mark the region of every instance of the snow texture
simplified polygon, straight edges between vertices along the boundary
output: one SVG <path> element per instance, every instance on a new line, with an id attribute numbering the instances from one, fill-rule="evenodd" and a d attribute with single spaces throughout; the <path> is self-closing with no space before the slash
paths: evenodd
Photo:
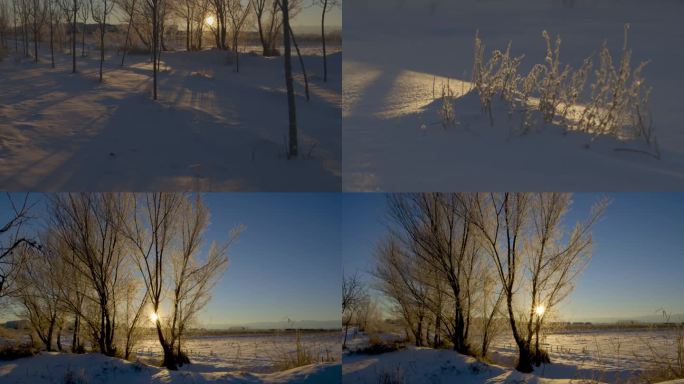
<path id="1" fill-rule="evenodd" d="M 681 106 L 681 91 L 684 87 L 684 77 L 681 71 L 684 53 L 677 49 L 684 37 L 684 25 L 681 21 L 684 2 L 676 0 L 639 1 L 597 0 L 459 0 L 351 0 L 344 3 L 343 123 L 343 189 L 348 191 L 541 190 L 672 190 L 684 187 L 684 110 Z M 625 22 L 630 24 L 629 42 L 633 66 L 650 59 L 642 75 L 653 89 L 650 108 L 662 156 L 660 160 L 632 150 L 639 144 L 603 137 L 593 140 L 589 135 L 577 132 L 564 133 L 560 127 L 537 123 L 534 130 L 526 134 L 511 133 L 520 125 L 520 115 L 509 116 L 509 107 L 495 99 L 492 125 L 470 83 L 473 65 L 474 38 L 477 32 L 486 45 L 486 56 L 494 49 L 504 50 L 512 40 L 512 56 L 525 55 L 519 69 L 525 75 L 535 63 L 544 63 L 546 45 L 541 32 L 546 29 L 552 37 L 561 36 L 560 62 L 579 68 L 586 57 L 596 55 L 605 39 L 615 61 L 619 61 Z M 453 98 L 457 125 L 444 127 L 441 118 L 441 85 L 448 81 L 455 94 Z"/>
<path id="2" fill-rule="evenodd" d="M 46 44 L 39 63 L 7 56 L 0 65 L 0 190 L 81 191 L 182 190 L 223 191 L 335 191 L 341 187 L 341 52 L 328 57 L 329 77 L 327 84 L 322 81 L 322 56 L 304 56 L 310 80 L 311 101 L 306 103 L 298 60 L 293 59 L 301 157 L 294 160 L 286 160 L 287 108 L 282 59 L 249 54 L 241 55 L 240 74 L 228 62 L 229 53 L 213 50 L 198 52 L 163 52 L 159 79 L 159 101 L 151 100 L 151 64 L 146 55 L 129 55 L 125 67 L 119 67 L 120 57 L 114 54 L 105 61 L 104 84 L 98 84 L 96 51 L 88 58 L 78 57 L 78 74 L 71 74 L 71 57 L 67 54 L 57 55 L 57 69 L 51 69 Z"/>

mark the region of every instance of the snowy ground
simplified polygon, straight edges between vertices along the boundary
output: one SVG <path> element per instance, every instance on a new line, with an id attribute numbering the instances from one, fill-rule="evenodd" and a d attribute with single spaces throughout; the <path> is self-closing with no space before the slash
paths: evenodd
<path id="1" fill-rule="evenodd" d="M 0 363 L 0 382 L 5 383 L 28 384 L 77 383 L 95 383 L 110 384 L 119 383 L 133 384 L 154 383 L 308 383 L 312 384 L 341 383 L 339 363 L 314 364 L 276 373 L 253 373 L 242 371 L 209 370 L 199 371 L 182 369 L 174 371 L 104 356 L 96 353 L 81 355 L 44 352 L 37 356 Z"/>
<path id="2" fill-rule="evenodd" d="M 684 26 L 681 22 L 684 2 L 677 0 L 640 1 L 636 0 L 527 0 L 515 1 L 385 0 L 371 1 L 352 0 L 345 3 L 343 86 L 343 190 L 423 191 L 446 190 L 532 190 L 669 190 L 684 187 L 684 111 L 681 107 L 681 90 L 684 86 L 681 68 L 684 61 L 684 52 L 676 49 L 684 39 Z M 476 95 L 469 91 L 473 57 L 473 40 L 477 29 L 488 50 L 503 49 L 512 39 L 512 55 L 526 54 L 520 69 L 524 73 L 545 59 L 545 43 L 541 36 L 542 29 L 562 36 L 561 61 L 577 68 L 584 58 L 595 53 L 606 39 L 614 57 L 619 57 L 624 23 L 631 23 L 630 39 L 634 63 L 651 60 L 643 75 L 653 88 L 651 108 L 662 155 L 661 161 L 639 153 L 614 151 L 634 144 L 605 139 L 593 142 L 584 134 L 564 134 L 558 129 L 538 125 L 535 131 L 526 135 L 510 134 L 519 122 L 508 118 L 502 107 L 495 115 L 493 127 L 482 111 Z M 438 112 L 440 103 L 433 101 L 433 81 L 439 97 L 442 82 L 448 81 L 456 94 L 455 108 L 459 126 L 443 128 Z"/>
<path id="3" fill-rule="evenodd" d="M 508 336 L 501 335 L 493 342 L 491 358 L 495 364 L 488 365 L 448 350 L 436 350 L 429 348 L 417 348 L 409 346 L 404 350 L 378 355 L 368 355 L 349 353 L 343 354 L 343 374 L 345 382 L 375 383 L 385 376 L 410 382 L 421 380 L 432 383 L 462 382 L 467 383 L 518 383 L 522 382 L 557 383 L 593 381 L 610 383 L 643 382 L 642 372 L 651 367 L 653 356 L 649 351 L 649 346 L 663 355 L 675 356 L 674 335 L 672 330 L 647 331 L 643 330 L 593 330 L 582 332 L 571 332 L 549 335 L 545 340 L 545 347 L 549 350 L 553 364 L 542 365 L 529 375 L 520 374 L 512 369 L 515 363 L 517 351 Z M 349 349 L 353 351 L 368 345 L 369 337 L 362 333 L 356 335 L 350 334 Z M 398 339 L 400 335 L 382 334 L 382 338 L 387 340 Z"/>
<path id="4" fill-rule="evenodd" d="M 135 349 L 136 363 L 106 357 L 96 353 L 81 355 L 42 352 L 39 356 L 9 361 L 0 361 L 0 383 L 67 383 L 66 377 L 70 375 L 80 383 L 170 383 L 197 383 L 206 382 L 229 383 L 341 383 L 340 344 L 338 332 L 304 333 L 299 341 L 303 347 L 321 361 L 329 361 L 285 371 L 278 371 L 275 366 L 283 356 L 296 350 L 294 334 L 273 334 L 205 336 L 190 337 L 183 343 L 192 364 L 185 365 L 175 372 L 157 367 L 161 358 L 161 351 L 157 340 L 152 338 L 143 340 Z M 68 350 L 68 340 L 64 345 Z"/>
<path id="5" fill-rule="evenodd" d="M 280 335 L 237 335 L 192 337 L 183 342 L 193 364 L 186 369 L 203 370 L 208 367 L 212 370 L 237 370 L 253 372 L 270 372 L 274 370 L 273 366 L 281 360 L 284 354 L 294 352 L 296 348 L 294 333 Z M 301 334 L 301 343 L 320 360 L 334 359 L 339 361 L 340 355 L 340 344 L 338 331 L 325 333 Z M 151 362 L 161 361 L 162 351 L 157 339 L 149 338 L 141 342 L 135 349 L 137 357 L 143 360 Z"/>
<path id="6" fill-rule="evenodd" d="M 538 371 L 540 376 L 554 378 L 565 378 L 569 377 L 600 380 L 610 382 L 625 382 L 653 367 L 654 351 L 664 359 L 668 358 L 673 361 L 676 357 L 676 342 L 677 332 L 673 330 L 617 329 L 613 330 L 600 330 L 572 331 L 547 335 L 544 339 L 544 347 L 549 350 L 553 364 L 541 367 Z M 512 366 L 517 356 L 517 350 L 510 335 L 502 335 L 493 341 L 492 350 L 493 354 L 492 359 L 498 363 L 507 366 Z"/>
<path id="7" fill-rule="evenodd" d="M 119 67 L 120 57 L 112 54 L 105 63 L 104 85 L 97 82 L 98 54 L 91 50 L 89 59 L 78 57 L 79 74 L 71 74 L 70 55 L 58 54 L 56 70 L 50 69 L 48 53 L 44 49 L 40 64 L 35 64 L 27 59 L 17 60 L 12 52 L 0 65 L 0 190 L 80 191 L 145 190 L 252 190 L 275 191 L 299 190 L 328 191 L 339 190 L 341 182 L 341 52 L 329 56 L 329 81 L 322 82 L 322 57 L 314 55 L 304 56 L 309 76 L 312 100 L 307 103 L 303 94 L 303 79 L 295 56 L 297 108 L 301 158 L 289 161 L 285 158 L 288 116 L 282 58 L 271 59 L 247 54 L 241 56 L 239 75 L 229 63 L 226 52 L 215 51 L 162 53 L 162 71 L 159 77 L 159 101 L 151 100 L 151 66 L 146 55 L 130 55 L 124 68 Z"/>

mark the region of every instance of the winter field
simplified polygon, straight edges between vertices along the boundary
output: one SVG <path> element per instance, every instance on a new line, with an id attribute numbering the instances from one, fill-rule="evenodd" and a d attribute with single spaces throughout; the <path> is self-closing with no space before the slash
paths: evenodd
<path id="1" fill-rule="evenodd" d="M 292 369 L 282 369 L 283 357 L 297 352 L 297 342 L 295 334 L 282 332 L 250 334 L 231 334 L 216 336 L 190 336 L 184 344 L 191 362 L 175 371 L 158 368 L 162 353 L 158 340 L 151 337 L 143 339 L 135 349 L 136 358 L 134 363 L 93 353 L 80 355 L 43 352 L 37 356 L 7 361 L 0 361 L 0 382 L 25 383 L 64 383 L 68 376 L 81 383 L 116 383 L 124 381 L 134 383 L 161 382 L 195 383 L 202 382 L 237 383 L 279 382 L 330 383 L 340 382 L 339 332 L 302 333 L 299 344 L 321 362 Z M 6 345 L 12 341 L 4 338 L 1 344 Z M 64 347 L 68 349 L 69 341 L 65 340 Z"/>
<path id="2" fill-rule="evenodd" d="M 684 53 L 676 49 L 684 38 L 684 27 L 681 21 L 684 2 L 676 0 L 641 1 L 593 0 L 454 1 L 442 0 L 397 0 L 365 1 L 355 0 L 344 3 L 345 59 L 343 65 L 343 189 L 348 190 L 423 191 L 446 190 L 498 190 L 502 188 L 520 190 L 670 190 L 684 186 L 684 111 L 681 107 L 680 91 L 684 85 L 681 69 Z M 631 72 L 643 61 L 650 61 L 641 73 L 645 86 L 652 88 L 648 104 L 649 123 L 657 138 L 657 150 L 642 140 L 573 129 L 573 122 L 564 127 L 557 119 L 544 123 L 532 100 L 506 103 L 497 95 L 492 99 L 490 120 L 473 85 L 474 45 L 476 32 L 483 43 L 485 61 L 496 48 L 503 53 L 511 41 L 510 58 L 524 55 L 517 69 L 523 80 L 536 63 L 544 66 L 547 47 L 541 32 L 547 30 L 554 50 L 556 35 L 561 37 L 559 69 L 569 64 L 574 71 L 582 67 L 584 58 L 593 57 L 593 68 L 588 74 L 584 90 L 570 107 L 569 119 L 585 110 L 599 65 L 599 52 L 604 40 L 616 66 L 622 57 L 624 26 L 629 23 L 628 46 L 631 51 Z M 534 123 L 522 130 L 524 110 L 530 111 Z M 617 119 L 628 119 L 623 113 Z"/>
<path id="3" fill-rule="evenodd" d="M 460 382 L 495 383 L 546 382 L 553 383 L 586 382 L 625 383 L 655 382 L 644 375 L 654 364 L 654 350 L 659 357 L 674 359 L 676 355 L 676 332 L 672 330 L 616 329 L 597 329 L 582 331 L 569 331 L 547 335 L 544 340 L 544 346 L 549 350 L 552 363 L 540 366 L 531 374 L 523 374 L 512 369 L 517 353 L 512 337 L 501 335 L 494 340 L 492 346 L 491 364 L 486 364 L 452 351 L 408 346 L 402 350 L 379 355 L 356 354 L 347 352 L 343 355 L 343 373 L 345 382 L 376 383 L 379 377 L 393 378 L 397 382 L 414 382 L 419 381 L 435 383 Z M 353 351 L 368 346 L 369 336 L 360 333 L 349 342 L 349 349 Z M 400 335 L 385 334 L 381 337 L 386 340 L 400 340 Z"/>
<path id="4" fill-rule="evenodd" d="M 39 63 L 15 55 L 13 42 L 0 63 L 0 185 L 4 190 L 81 191 L 162 190 L 312 190 L 339 190 L 341 179 L 340 169 L 341 59 L 340 47 L 332 47 L 328 59 L 328 82 L 322 80 L 322 55 L 312 47 L 302 50 L 310 84 L 311 101 L 304 98 L 304 82 L 296 52 L 293 58 L 300 150 L 302 157 L 287 161 L 288 114 L 282 57 L 266 58 L 250 52 L 240 56 L 240 71 L 236 74 L 231 52 L 215 50 L 162 52 L 159 78 L 159 100 L 152 101 L 152 64 L 146 54 L 128 54 L 125 66 L 120 67 L 121 57 L 114 48 L 108 51 L 104 66 L 104 83 L 98 84 L 99 52 L 92 48 L 88 57 L 77 57 L 78 74 L 71 74 L 71 55 L 56 52 L 56 69 L 51 69 L 48 44 L 42 44 Z"/>

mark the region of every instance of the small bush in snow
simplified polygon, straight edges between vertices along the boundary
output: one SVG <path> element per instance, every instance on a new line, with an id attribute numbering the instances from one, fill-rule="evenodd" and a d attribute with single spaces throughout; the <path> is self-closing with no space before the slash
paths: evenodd
<path id="1" fill-rule="evenodd" d="M 319 354 L 315 352 L 313 347 L 305 343 L 301 338 L 299 332 L 297 332 L 295 342 L 295 351 L 281 351 L 277 357 L 275 367 L 279 370 L 287 370 L 298 367 L 313 364 L 319 362 Z"/>
<path id="2" fill-rule="evenodd" d="M 375 335 L 372 335 L 369 340 L 369 346 L 354 351 L 355 354 L 376 355 L 395 351 L 400 350 L 405 348 L 404 342 L 398 341 L 386 341 Z"/>
<path id="3" fill-rule="evenodd" d="M 523 56 L 513 58 L 510 54 L 511 42 L 504 53 L 495 49 L 487 61 L 484 56 L 484 44 L 477 33 L 475 39 L 473 79 L 483 109 L 492 120 L 491 105 L 492 99 L 497 93 L 511 105 L 511 110 L 518 110 L 522 113 L 521 130 L 524 134 L 535 124 L 534 113 L 538 112 L 546 123 L 558 124 L 566 130 L 574 130 L 588 133 L 593 137 L 605 135 L 624 140 L 643 139 L 652 155 L 659 158 L 659 150 L 648 107 L 651 89 L 646 87 L 642 72 L 648 62 L 643 62 L 633 69 L 631 63 L 631 50 L 628 46 L 628 37 L 629 24 L 625 28 L 624 40 L 620 62 L 615 65 L 605 42 L 599 53 L 599 64 L 590 87 L 590 96 L 585 100 L 585 88 L 593 68 L 592 56 L 585 59 L 582 66 L 575 70 L 568 65 L 562 65 L 560 58 L 561 37 L 557 36 L 553 43 L 549 33 L 543 30 L 542 35 L 546 43 L 546 55 L 543 64 L 537 64 L 524 76 L 518 74 L 518 68 Z"/>
<path id="4" fill-rule="evenodd" d="M 77 373 L 70 369 L 72 368 L 68 368 L 63 378 L 62 384 L 88 384 L 89 381 L 85 373 L 84 369 L 80 369 Z"/>
<path id="5" fill-rule="evenodd" d="M 396 369 L 392 370 L 384 370 L 378 374 L 378 384 L 402 384 L 406 382 L 403 372 L 400 367 L 396 367 Z"/>
<path id="6" fill-rule="evenodd" d="M 32 346 L 32 345 L 27 343 L 27 344 L 14 345 L 10 345 L 0 348 L 0 360 L 12 360 L 20 358 L 33 356 L 37 353 L 37 349 Z"/>
<path id="7" fill-rule="evenodd" d="M 446 84 L 442 84 L 442 90 L 441 97 L 442 105 L 440 109 L 442 124 L 445 128 L 448 126 L 453 126 L 457 124 L 457 120 L 454 106 L 453 101 L 454 93 L 450 86 L 448 79 Z"/>
<path id="8" fill-rule="evenodd" d="M 485 45 L 476 33 L 475 44 L 475 52 L 473 72 L 473 82 L 478 93 L 484 111 L 488 113 L 492 124 L 491 107 L 492 99 L 496 94 L 500 94 L 503 99 L 510 102 L 518 93 L 517 88 L 521 78 L 518 72 L 518 68 L 524 56 L 512 57 L 510 53 L 512 43 L 509 42 L 506 51 L 502 52 L 498 50 L 494 50 L 489 60 L 485 62 L 484 55 Z"/>

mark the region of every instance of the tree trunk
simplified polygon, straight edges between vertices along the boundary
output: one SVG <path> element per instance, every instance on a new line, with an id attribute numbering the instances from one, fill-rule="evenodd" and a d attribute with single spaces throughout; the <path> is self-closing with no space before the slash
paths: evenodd
<path id="1" fill-rule="evenodd" d="M 122 56 L 121 67 L 123 67 L 127 51 L 130 33 L 131 28 L 132 24 L 133 13 L 135 8 L 135 0 L 132 4 L 131 9 L 126 35 L 124 45 L 123 55 Z"/>
<path id="2" fill-rule="evenodd" d="M 440 335 L 441 331 L 441 317 L 436 315 L 435 320 L 435 332 L 434 336 L 433 345 L 435 347 L 437 347 L 441 345 Z"/>
<path id="3" fill-rule="evenodd" d="M 56 340 L 58 351 L 62 352 L 63 350 L 63 346 L 62 348 L 61 340 L 62 326 L 61 324 L 57 330 L 57 338 Z"/>
<path id="4" fill-rule="evenodd" d="M 76 73 L 76 30 L 77 10 L 78 10 L 76 0 L 74 0 L 73 6 L 74 6 L 73 10 L 72 33 L 72 73 Z"/>
<path id="5" fill-rule="evenodd" d="M 344 335 L 342 348 L 343 350 L 346 348 L 346 344 L 348 332 L 349 326 L 349 322 L 346 322 L 345 325 Z"/>
<path id="6" fill-rule="evenodd" d="M 293 32 L 291 28 L 289 29 L 292 39 L 292 41 L 294 45 L 299 59 L 300 65 L 302 69 L 303 74 L 305 83 L 305 93 L 307 101 L 310 101 L 308 78 L 305 67 L 304 62 L 299 49 Z"/>
<path id="7" fill-rule="evenodd" d="M 80 319 L 78 313 L 76 316 L 75 314 L 74 326 L 72 338 L 72 343 L 71 350 L 73 354 L 79 350 L 79 343 L 80 343 L 78 335 L 79 335 L 79 331 Z"/>
<path id="8" fill-rule="evenodd" d="M 53 24 L 53 20 L 52 9 L 50 9 L 50 27 L 49 25 L 50 41 L 51 61 L 51 66 L 54 70 L 55 67 L 54 54 L 54 37 L 53 28 L 54 30 Z"/>
<path id="9" fill-rule="evenodd" d="M 153 31 L 153 42 L 152 46 L 153 50 L 153 99 L 157 101 L 157 79 L 158 63 L 157 59 L 158 49 L 158 0 L 153 0 L 153 13 L 152 17 Z M 161 332 L 161 330 L 158 331 Z"/>
<path id="10" fill-rule="evenodd" d="M 323 9 L 321 21 L 321 33 L 323 54 L 324 74 L 324 82 L 327 82 L 327 61 L 326 46 L 325 29 L 324 24 L 325 26 L 325 16 L 327 8 L 328 0 L 325 0 L 323 4 Z"/>
<path id="11" fill-rule="evenodd" d="M 524 373 L 529 373 L 533 371 L 531 360 L 530 346 L 521 337 L 517 328 L 512 303 L 511 288 L 507 292 L 507 305 L 509 317 L 509 320 L 514 338 L 519 351 L 518 361 L 515 369 Z"/>
<path id="12" fill-rule="evenodd" d="M 293 83 L 291 58 L 290 35 L 289 31 L 290 27 L 289 20 L 289 0 L 282 0 L 283 26 L 283 36 L 285 56 L 284 58 L 285 66 L 285 75 L 287 92 L 289 123 L 289 143 L 288 158 L 294 158 L 298 156 L 298 144 L 296 120 L 296 112 L 295 97 Z"/>

